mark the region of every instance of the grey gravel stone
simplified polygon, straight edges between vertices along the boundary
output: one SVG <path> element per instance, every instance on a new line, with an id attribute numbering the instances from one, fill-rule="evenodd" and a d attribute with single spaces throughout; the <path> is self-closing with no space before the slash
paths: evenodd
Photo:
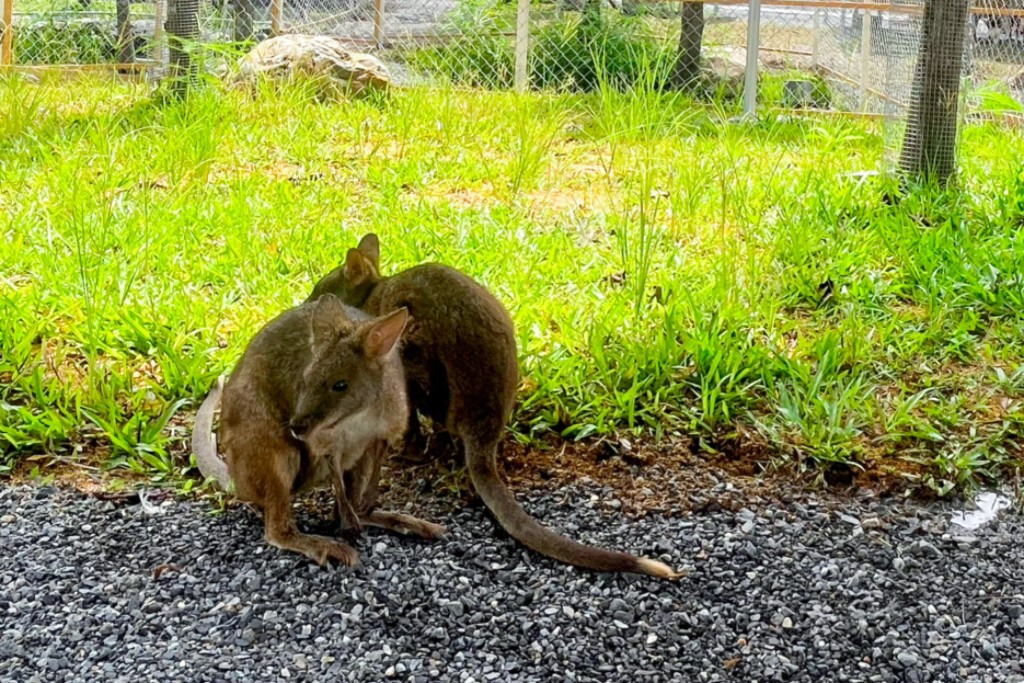
<path id="1" fill-rule="evenodd" d="M 16 523 L 0 524 L 0 681 L 255 681 L 341 681 L 682 682 L 775 681 L 1024 683 L 1024 523 L 1013 512 L 974 532 L 970 545 L 949 536 L 943 507 L 792 495 L 786 503 L 752 500 L 737 514 L 717 508 L 677 518 L 628 519 L 591 500 L 609 500 L 591 487 L 522 497 L 537 517 L 576 538 L 667 560 L 692 572 L 679 582 L 581 572 L 527 552 L 502 534 L 480 506 L 452 512 L 438 508 L 425 515 L 449 525 L 449 537 L 435 544 L 369 531 L 359 545 L 362 564 L 352 569 L 321 570 L 301 558 L 264 545 L 259 517 L 241 508 L 211 517 L 203 504 L 173 501 L 162 515 L 147 515 L 141 506 L 118 506 L 54 489 L 0 488 L 0 519 L 14 516 Z M 850 527 L 872 530 L 854 536 Z"/>
<path id="2" fill-rule="evenodd" d="M 913 652 L 907 651 L 902 651 L 897 654 L 897 659 L 901 665 L 908 668 L 916 665 L 919 660 L 918 655 Z"/>

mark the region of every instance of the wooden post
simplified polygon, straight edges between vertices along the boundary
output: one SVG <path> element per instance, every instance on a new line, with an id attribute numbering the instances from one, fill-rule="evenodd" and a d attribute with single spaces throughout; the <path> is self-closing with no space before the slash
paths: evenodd
<path id="1" fill-rule="evenodd" d="M 0 18 L 2 18 L 2 33 L 0 33 L 0 65 L 7 66 L 13 63 L 12 48 L 13 31 L 12 27 L 13 19 L 13 4 L 14 0 L 0 0 L 0 7 L 2 11 Z"/>
<path id="2" fill-rule="evenodd" d="M 518 0 L 515 46 L 515 88 L 517 92 L 524 92 L 528 87 L 529 24 L 530 16 L 530 0 Z"/>
<path id="3" fill-rule="evenodd" d="M 115 4 L 117 39 L 116 37 L 117 60 L 120 64 L 128 64 L 135 61 L 134 38 L 132 34 L 131 18 L 130 13 L 131 8 L 129 0 L 117 0 Z"/>
<path id="4" fill-rule="evenodd" d="M 757 102 L 758 70 L 760 14 L 761 0 L 750 0 L 748 12 L 748 29 L 743 100 L 744 118 L 749 119 L 756 118 Z"/>
<path id="5" fill-rule="evenodd" d="M 701 55 L 705 22 L 705 4 L 701 2 L 692 2 L 684 0 L 680 4 L 680 31 L 675 64 L 670 79 L 671 86 L 677 89 L 692 88 L 701 81 Z"/>
<path id="6" fill-rule="evenodd" d="M 272 0 L 270 8 L 271 20 L 271 27 L 272 35 L 276 36 L 281 35 L 282 31 L 283 0 Z"/>
<path id="7" fill-rule="evenodd" d="M 866 112 L 868 107 L 868 85 L 871 73 L 871 53 L 872 31 L 872 16 L 869 11 L 865 10 L 863 12 L 861 55 L 860 94 L 860 108 L 862 112 Z"/>
<path id="8" fill-rule="evenodd" d="M 375 45 L 378 50 L 382 49 L 384 44 L 384 29 L 383 25 L 384 19 L 384 7 L 383 0 L 374 0 L 374 16 L 373 23 L 374 41 Z"/>

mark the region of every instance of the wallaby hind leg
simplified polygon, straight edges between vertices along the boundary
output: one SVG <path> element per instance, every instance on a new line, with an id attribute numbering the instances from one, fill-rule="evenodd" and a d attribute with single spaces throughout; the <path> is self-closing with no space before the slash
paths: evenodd
<path id="1" fill-rule="evenodd" d="M 363 526 L 372 526 L 407 535 L 415 535 L 430 540 L 436 540 L 446 533 L 445 527 L 402 513 L 375 510 L 378 500 L 381 465 L 387 453 L 388 447 L 386 442 L 380 441 L 373 445 L 355 467 L 346 474 L 348 488 L 347 492 L 351 505 L 356 511 Z"/>
<path id="2" fill-rule="evenodd" d="M 425 464 L 429 459 L 427 452 L 427 438 L 423 431 L 422 425 L 416 410 L 411 408 L 409 414 L 409 418 L 407 430 L 403 438 L 402 454 L 405 460 L 418 464 Z"/>
<path id="3" fill-rule="evenodd" d="M 369 447 L 367 452 L 361 460 L 347 473 L 348 494 L 351 505 L 360 516 L 368 513 L 377 507 L 379 495 L 379 482 L 382 463 L 386 455 L 388 447 L 386 442 L 378 441 Z"/>
<path id="4" fill-rule="evenodd" d="M 354 566 L 358 561 L 358 553 L 350 546 L 330 538 L 301 533 L 296 526 L 291 505 L 293 483 L 298 467 L 290 467 L 285 463 L 298 460 L 297 453 L 292 458 L 286 449 L 282 451 L 275 460 L 277 466 L 267 471 L 261 487 L 266 541 L 275 547 L 303 554 L 323 566 L 333 561 L 346 566 Z"/>
<path id="5" fill-rule="evenodd" d="M 361 517 L 362 525 L 385 529 L 400 534 L 418 536 L 427 540 L 438 540 L 447 532 L 446 527 L 404 513 L 376 510 Z"/>
<path id="6" fill-rule="evenodd" d="M 296 528 L 291 510 L 290 500 L 285 498 L 265 507 L 264 512 L 266 532 L 265 536 L 268 543 L 278 548 L 303 554 L 323 566 L 333 561 L 345 566 L 355 566 L 358 562 L 358 552 L 350 546 L 330 538 L 302 533 Z"/>
<path id="7" fill-rule="evenodd" d="M 361 536 L 363 530 L 359 515 L 353 506 L 352 492 L 356 490 L 351 471 L 340 474 L 335 471 L 332 474 L 332 487 L 335 494 L 335 517 L 340 531 L 351 539 L 355 539 Z"/>

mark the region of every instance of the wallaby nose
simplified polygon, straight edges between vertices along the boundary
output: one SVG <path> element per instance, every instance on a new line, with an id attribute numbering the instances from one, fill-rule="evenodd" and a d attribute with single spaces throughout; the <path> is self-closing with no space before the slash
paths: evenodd
<path id="1" fill-rule="evenodd" d="M 302 439 L 306 435 L 308 431 L 308 426 L 301 422 L 290 422 L 289 427 L 291 432 L 294 437 L 298 439 Z"/>

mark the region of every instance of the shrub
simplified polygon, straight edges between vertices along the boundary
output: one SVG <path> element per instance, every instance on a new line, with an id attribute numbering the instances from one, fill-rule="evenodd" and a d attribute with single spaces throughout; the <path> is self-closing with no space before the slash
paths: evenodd
<path id="1" fill-rule="evenodd" d="M 24 64 L 85 64 L 109 62 L 115 60 L 116 50 L 115 32 L 111 23 L 88 19 L 60 20 L 55 17 L 14 26 L 13 47 L 18 62 Z"/>

